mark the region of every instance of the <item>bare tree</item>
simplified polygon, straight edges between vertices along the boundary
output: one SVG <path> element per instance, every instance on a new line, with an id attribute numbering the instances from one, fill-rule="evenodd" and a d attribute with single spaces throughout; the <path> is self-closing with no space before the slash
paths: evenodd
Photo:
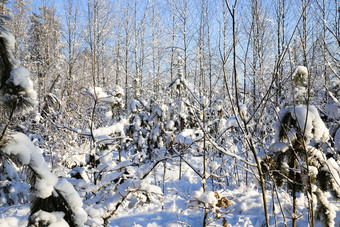
<path id="1" fill-rule="evenodd" d="M 79 41 L 80 43 L 81 32 L 79 28 L 79 7 L 76 1 L 70 0 L 64 0 L 64 6 L 66 22 L 66 28 L 64 34 L 63 32 L 63 37 L 66 43 L 67 71 L 67 75 L 65 87 L 68 97 L 71 97 L 73 93 L 74 79 L 74 75 L 76 68 L 76 62 L 80 52 Z"/>
<path id="2" fill-rule="evenodd" d="M 61 71 L 60 67 L 62 55 L 61 34 L 61 27 L 59 19 L 57 17 L 56 9 L 45 4 L 39 8 L 38 14 L 33 14 L 31 17 L 31 23 L 28 34 L 29 38 L 28 53 L 29 51 L 28 58 L 31 62 L 29 66 L 30 71 L 36 75 L 37 79 L 36 83 L 38 84 L 39 110 L 42 110 L 43 101 L 46 95 L 52 91 L 60 76 Z M 52 83 L 48 82 L 52 81 Z"/>
<path id="3" fill-rule="evenodd" d="M 91 71 L 93 78 L 93 86 L 103 85 L 105 84 L 106 76 L 103 72 L 103 67 L 107 66 L 104 56 L 105 55 L 104 51 L 105 51 L 104 47 L 107 45 L 112 31 L 112 26 L 113 14 L 109 13 L 111 8 L 109 2 L 105 0 L 89 0 L 87 6 L 87 21 L 88 19 L 87 28 L 86 41 L 89 47 L 91 55 Z"/>
<path id="4" fill-rule="evenodd" d="M 181 44 L 180 48 L 183 52 L 182 59 L 183 57 L 184 64 L 183 62 L 184 74 L 184 78 L 187 79 L 188 77 L 188 56 L 190 39 L 189 30 L 190 25 L 189 24 L 189 19 L 190 21 L 189 15 L 190 15 L 189 11 L 191 6 L 189 0 L 175 0 L 174 7 L 174 12 L 178 21 L 178 25 L 177 23 L 178 28 L 177 30 L 179 33 L 179 37 Z"/>
<path id="5" fill-rule="evenodd" d="M 236 8 L 238 1 L 236 0 L 234 1 L 233 5 L 230 5 L 228 0 L 225 1 L 230 16 L 232 20 L 233 42 L 233 66 L 234 88 L 235 95 L 234 98 L 236 103 L 233 105 L 233 99 L 227 85 L 228 94 L 229 100 L 232 104 L 232 109 L 234 116 L 240 115 L 241 121 L 237 121 L 239 126 L 246 135 L 249 135 L 249 129 L 248 125 L 249 119 L 247 122 L 244 115 L 241 110 L 239 96 L 238 84 L 237 67 L 236 60 L 237 62 L 237 57 L 236 48 L 237 44 L 236 39 Z M 253 155 L 258 173 L 258 179 L 261 187 L 263 204 L 264 205 L 264 209 L 266 224 L 267 227 L 269 227 L 269 215 L 268 213 L 267 202 L 265 184 L 264 176 L 262 170 L 259 158 L 258 158 L 254 142 L 252 136 L 246 137 L 246 142 Z M 226 75 L 223 76 L 226 77 Z"/>

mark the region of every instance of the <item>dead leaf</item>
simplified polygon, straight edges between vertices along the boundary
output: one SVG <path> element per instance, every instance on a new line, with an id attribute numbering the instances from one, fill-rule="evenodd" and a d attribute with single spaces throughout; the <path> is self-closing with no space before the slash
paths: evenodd
<path id="1" fill-rule="evenodd" d="M 228 224 L 225 218 L 224 217 L 222 223 L 223 227 L 228 227 Z"/>

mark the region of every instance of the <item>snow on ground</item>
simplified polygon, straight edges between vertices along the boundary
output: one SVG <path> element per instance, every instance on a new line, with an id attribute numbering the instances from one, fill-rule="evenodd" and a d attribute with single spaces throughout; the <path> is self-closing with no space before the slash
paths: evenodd
<path id="1" fill-rule="evenodd" d="M 202 226 L 203 218 L 203 213 L 201 209 L 195 210 L 187 209 L 184 191 L 179 189 L 190 190 L 190 185 L 183 180 L 173 184 L 177 188 L 170 188 L 169 190 L 173 191 L 173 195 L 166 198 L 164 209 L 159 211 L 144 213 L 145 212 L 131 214 L 128 210 L 122 210 L 109 222 L 109 226 L 116 227 L 129 227 L 133 226 L 152 227 L 159 227 Z M 232 200 L 230 208 L 231 212 L 224 217 L 230 226 L 263 226 L 264 222 L 262 199 L 260 190 L 253 184 L 249 186 L 242 184 L 240 187 L 223 192 Z M 4 207 L 0 208 L 0 227 L 26 226 L 29 210 L 29 205 L 22 206 Z M 267 192 L 270 216 L 270 225 L 275 227 L 275 219 L 272 208 L 270 191 Z M 284 192 L 281 191 L 280 195 L 283 206 L 288 210 L 291 203 L 289 196 Z M 284 226 L 283 220 L 277 203 L 275 207 L 277 216 L 277 222 L 278 226 Z M 306 200 L 303 196 L 298 197 L 299 212 L 303 213 L 306 211 L 303 207 Z M 297 221 L 297 226 L 308 226 L 307 221 L 307 214 Z M 222 226 L 220 220 L 215 220 L 211 226 Z M 337 204 L 338 209 L 337 214 L 336 223 L 340 223 L 339 210 L 339 204 Z M 315 226 L 322 226 L 320 222 Z M 290 225 L 290 220 L 288 219 L 288 225 Z"/>
<path id="2" fill-rule="evenodd" d="M 165 193 L 163 209 L 151 212 L 143 212 L 143 208 L 133 210 L 120 210 L 116 217 L 112 218 L 110 222 L 110 226 L 134 226 L 153 227 L 162 226 L 166 227 L 179 226 L 202 226 L 203 220 L 203 209 L 198 208 L 194 209 L 188 206 L 188 202 L 201 187 L 201 179 L 189 168 L 185 165 L 183 165 L 181 181 L 178 177 L 179 173 L 178 169 L 169 169 L 166 174 L 167 182 L 165 185 Z M 231 201 L 231 205 L 227 209 L 229 213 L 224 216 L 230 226 L 263 226 L 265 222 L 261 189 L 256 184 L 252 183 L 247 185 L 242 182 L 237 186 L 231 186 L 229 188 L 218 190 L 219 194 Z M 274 197 L 275 205 L 275 211 L 273 211 L 272 194 L 272 190 L 267 190 L 266 194 L 271 226 L 284 226 L 284 221 L 281 214 L 280 208 L 278 205 L 276 196 Z M 306 213 L 306 205 L 308 201 L 304 195 L 300 194 L 297 199 L 298 207 L 298 214 L 305 214 L 297 221 L 297 226 L 308 226 L 308 217 Z M 290 195 L 283 189 L 279 189 L 280 200 L 285 213 L 288 226 L 292 224 L 286 210 L 292 210 L 292 200 Z M 211 226 L 222 226 L 222 218 L 211 220 Z M 339 210 L 339 204 L 337 204 L 337 216 L 336 223 L 340 223 Z M 157 180 L 163 170 L 163 166 L 159 166 L 159 176 L 151 177 Z M 319 221 L 315 226 L 322 226 Z M 194 161 L 195 157 L 190 160 Z M 196 160 L 199 163 L 198 157 Z"/>
<path id="3" fill-rule="evenodd" d="M 185 224 L 192 226 L 202 226 L 202 221 L 197 215 L 191 216 L 170 212 L 158 212 L 151 214 L 139 214 L 131 216 L 131 215 L 123 217 L 116 218 L 111 221 L 109 226 L 116 227 L 129 227 L 133 226 L 157 227 L 180 227 L 185 226 Z"/>
<path id="4" fill-rule="evenodd" d="M 202 190 L 201 179 L 193 170 L 189 168 L 186 164 L 182 163 L 182 176 L 179 180 L 179 172 L 178 163 L 172 163 L 177 165 L 167 164 L 164 200 L 157 203 L 149 203 L 138 207 L 126 205 L 119 208 L 115 216 L 111 218 L 108 224 L 113 227 L 141 227 L 168 227 L 191 226 L 191 227 L 202 226 L 203 220 L 203 209 L 199 207 L 195 207 L 189 206 L 189 201 L 198 195 L 202 200 L 217 201 L 212 197 L 206 196 L 212 193 L 210 185 L 207 188 L 207 194 L 197 193 Z M 220 196 L 227 198 L 231 202 L 226 214 L 222 214 L 221 219 L 210 219 L 210 226 L 222 226 L 222 221 L 224 217 L 229 226 L 249 227 L 263 226 L 265 223 L 261 190 L 257 184 L 253 183 L 246 184 L 241 180 L 238 184 L 234 184 L 228 187 L 217 190 Z M 29 205 L 22 206 L 0 207 L 0 226 L 26 226 L 29 210 Z M 275 210 L 273 210 L 272 196 L 272 192 L 269 187 L 266 194 L 271 226 L 284 226 L 284 222 L 278 204 L 276 196 L 274 197 L 275 205 Z M 298 214 L 304 214 L 297 222 L 297 226 L 308 226 L 308 217 L 306 211 L 307 198 L 303 195 L 299 194 L 297 199 L 298 207 Z M 164 170 L 163 164 L 159 164 L 157 169 L 145 179 L 145 183 L 152 185 L 157 185 L 163 190 L 162 182 Z M 283 189 L 278 189 L 281 205 L 285 211 L 288 226 L 292 224 L 287 211 L 292 210 L 292 200 L 290 195 Z M 193 166 L 200 167 L 202 157 L 191 157 L 187 159 Z M 335 203 L 337 210 L 337 217 L 334 223 L 340 223 L 340 213 L 339 211 L 340 203 Z M 322 226 L 320 222 L 315 225 L 318 227 Z"/>

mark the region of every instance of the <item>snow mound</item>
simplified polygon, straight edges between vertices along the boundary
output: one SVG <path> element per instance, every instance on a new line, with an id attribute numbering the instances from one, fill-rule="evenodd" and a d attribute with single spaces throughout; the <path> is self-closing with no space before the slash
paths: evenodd
<path id="1" fill-rule="evenodd" d="M 111 93 L 110 91 L 108 92 L 104 91 L 101 87 L 90 87 L 88 91 L 88 93 L 92 95 L 94 99 L 98 99 L 100 101 L 117 104 L 121 102 L 122 102 L 122 98 L 124 94 L 124 90 L 120 87 L 118 86 L 114 86 Z"/>
<path id="2" fill-rule="evenodd" d="M 205 204 L 205 207 L 212 206 L 212 207 L 216 205 L 218 201 L 216 197 L 214 192 L 213 191 L 209 191 L 205 193 L 200 190 L 193 192 L 193 198 L 196 200 L 201 202 Z"/>
<path id="3" fill-rule="evenodd" d="M 226 122 L 226 128 L 235 127 L 233 128 L 238 128 L 239 126 L 237 122 L 237 120 L 235 116 L 233 116 L 229 118 L 228 119 Z"/>

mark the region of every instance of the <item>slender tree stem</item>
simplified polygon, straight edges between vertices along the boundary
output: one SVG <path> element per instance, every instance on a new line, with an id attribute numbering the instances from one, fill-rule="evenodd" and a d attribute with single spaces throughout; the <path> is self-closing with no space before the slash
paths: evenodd
<path id="1" fill-rule="evenodd" d="M 15 111 L 17 107 L 18 101 L 16 101 L 15 104 L 12 109 L 9 116 L 8 122 L 5 127 L 3 131 L 2 132 L 0 139 L 0 143 L 1 143 L 9 126 L 12 121 L 12 120 L 14 116 Z"/>

